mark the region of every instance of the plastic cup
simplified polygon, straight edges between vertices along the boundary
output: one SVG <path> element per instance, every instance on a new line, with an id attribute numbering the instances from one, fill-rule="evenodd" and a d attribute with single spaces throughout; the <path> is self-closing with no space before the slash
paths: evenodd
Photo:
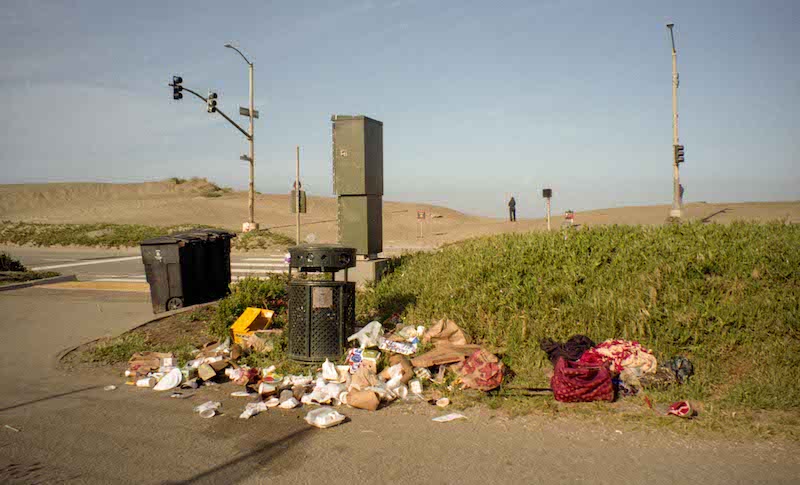
<path id="1" fill-rule="evenodd" d="M 201 411 L 200 410 L 199 416 L 206 419 L 211 418 L 216 415 L 216 410 L 214 409 L 205 409 Z"/>

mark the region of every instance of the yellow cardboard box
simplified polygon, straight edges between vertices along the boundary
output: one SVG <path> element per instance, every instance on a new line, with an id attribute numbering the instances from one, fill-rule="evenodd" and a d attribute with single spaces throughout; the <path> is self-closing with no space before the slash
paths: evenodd
<path id="1" fill-rule="evenodd" d="M 254 308 L 251 307 L 246 309 L 234 323 L 230 327 L 234 343 L 242 345 L 246 339 L 255 332 L 266 328 L 271 325 L 274 311 L 266 309 Z"/>

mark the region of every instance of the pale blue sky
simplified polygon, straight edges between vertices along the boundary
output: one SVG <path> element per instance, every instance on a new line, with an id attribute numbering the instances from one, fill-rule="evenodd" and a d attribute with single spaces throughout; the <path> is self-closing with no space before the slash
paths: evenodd
<path id="1" fill-rule="evenodd" d="M 332 195 L 330 114 L 364 114 L 384 121 L 385 199 L 432 202 L 473 213 L 502 216 L 507 194 L 515 193 L 520 218 L 542 215 L 541 187 L 554 188 L 554 211 L 671 202 L 671 60 L 667 22 L 675 22 L 680 76 L 680 134 L 687 153 L 682 175 L 687 201 L 800 200 L 800 133 L 797 113 L 800 106 L 800 1 L 418 1 L 414 0 L 374 1 L 135 2 L 105 1 L 56 2 L 4 0 L 0 9 L 0 84 L 5 112 L 0 121 L 0 183 L 47 181 L 136 181 L 203 175 L 223 185 L 246 188 L 248 168 L 237 158 L 248 149 L 245 138 L 191 95 L 176 103 L 167 84 L 174 73 L 182 75 L 186 86 L 204 93 L 210 88 L 219 92 L 221 108 L 232 115 L 247 103 L 247 69 L 241 58 L 222 44 L 234 41 L 255 64 L 256 104 L 262 115 L 256 126 L 256 187 L 262 192 L 285 193 L 294 177 L 294 145 L 302 145 L 302 176 L 311 195 Z"/>

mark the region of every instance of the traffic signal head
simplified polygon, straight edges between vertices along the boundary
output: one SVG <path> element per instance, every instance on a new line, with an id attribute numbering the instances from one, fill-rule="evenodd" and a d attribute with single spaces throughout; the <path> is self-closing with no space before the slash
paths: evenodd
<path id="1" fill-rule="evenodd" d="M 181 91 L 184 89 L 181 85 L 182 81 L 182 77 L 178 76 L 173 76 L 173 84 L 172 82 L 173 89 L 173 100 L 179 100 L 183 98 Z"/>
<path id="2" fill-rule="evenodd" d="M 217 94 L 212 92 L 208 94 L 207 103 L 207 110 L 209 113 L 213 113 L 217 111 L 217 98 L 218 98 Z"/>
<path id="3" fill-rule="evenodd" d="M 684 163 L 684 146 L 682 145 L 675 145 L 673 146 L 674 150 L 674 163 L 677 164 Z"/>

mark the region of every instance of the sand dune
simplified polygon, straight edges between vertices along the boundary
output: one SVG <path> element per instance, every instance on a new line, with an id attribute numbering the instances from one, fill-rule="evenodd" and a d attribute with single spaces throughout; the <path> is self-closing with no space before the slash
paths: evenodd
<path id="1" fill-rule="evenodd" d="M 203 195 L 215 191 L 216 186 L 204 179 L 196 179 L 177 184 L 171 181 L 124 184 L 96 183 L 68 183 L 0 185 L 0 220 L 52 223 L 81 223 L 104 222 L 126 224 L 173 225 L 188 223 L 204 224 L 238 230 L 247 217 L 247 194 L 243 192 L 229 192 L 215 198 Z M 547 229 L 544 219 L 522 219 L 513 224 L 500 219 L 467 215 L 447 208 L 421 204 L 384 201 L 384 248 L 388 251 L 403 248 L 425 248 L 481 235 Z M 693 203 L 686 206 L 687 219 L 723 223 L 739 220 L 785 220 L 792 223 L 800 223 L 800 201 L 790 202 L 755 202 L 720 204 Z M 576 214 L 576 223 L 586 226 L 606 224 L 663 224 L 670 209 L 665 205 L 593 210 Z M 302 216 L 303 236 L 313 232 L 318 242 L 336 241 L 336 200 L 329 197 L 310 197 L 308 203 L 309 213 Z M 284 194 L 264 194 L 256 196 L 256 220 L 263 226 L 293 237 L 295 218 L 288 210 L 288 196 Z M 425 210 L 429 218 L 421 226 L 417 221 L 417 210 Z M 552 227 L 560 227 L 563 217 L 559 214 L 552 219 Z"/>

